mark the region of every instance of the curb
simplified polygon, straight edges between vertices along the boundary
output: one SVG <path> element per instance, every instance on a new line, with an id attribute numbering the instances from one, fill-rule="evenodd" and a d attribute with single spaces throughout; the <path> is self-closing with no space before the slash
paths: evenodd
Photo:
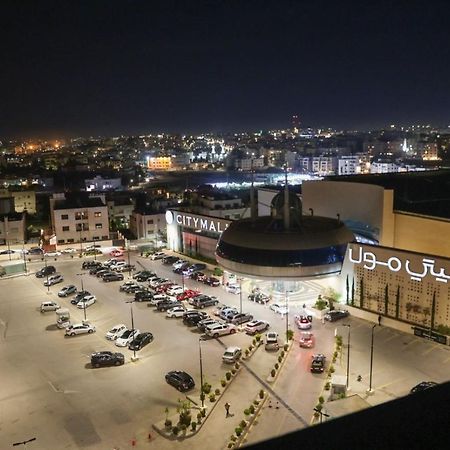
<path id="1" fill-rule="evenodd" d="M 294 344 L 294 339 L 292 339 L 288 345 L 288 349 L 285 351 L 285 355 L 282 360 L 279 367 L 276 371 L 275 377 L 272 377 L 269 373 L 269 375 L 266 379 L 267 382 L 271 383 L 275 383 L 285 363 Z M 284 350 L 284 346 L 283 345 L 282 350 Z"/>

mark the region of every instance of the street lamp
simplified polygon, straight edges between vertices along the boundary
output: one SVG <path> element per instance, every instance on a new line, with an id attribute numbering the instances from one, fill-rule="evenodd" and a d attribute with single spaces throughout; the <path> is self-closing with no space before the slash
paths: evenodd
<path id="1" fill-rule="evenodd" d="M 239 287 L 240 303 L 240 312 L 242 315 L 242 278 L 237 279 L 239 280 Z"/>
<path id="2" fill-rule="evenodd" d="M 130 303 L 130 310 L 131 318 L 132 332 L 134 336 L 134 329 L 135 331 L 134 322 L 133 308 L 132 304 L 134 303 L 134 300 L 128 300 L 130 301 L 126 301 L 126 303 Z M 133 360 L 136 360 L 136 351 L 133 347 Z"/>
<path id="3" fill-rule="evenodd" d="M 347 360 L 347 367 L 346 380 L 346 384 L 347 390 L 349 387 L 349 373 L 350 355 L 350 335 L 351 325 L 349 324 L 344 324 L 341 326 L 348 327 L 348 341 Z"/>
<path id="4" fill-rule="evenodd" d="M 80 248 L 80 257 L 81 257 L 83 252 L 82 241 L 82 224 L 78 224 L 80 225 L 80 227 L 78 231 L 79 231 L 79 235 L 80 237 L 79 236 Z"/>
<path id="5" fill-rule="evenodd" d="M 288 336 L 289 324 L 288 307 L 288 292 L 291 292 L 286 289 L 285 292 L 285 298 L 286 316 L 286 343 L 288 343 Z"/>
<path id="6" fill-rule="evenodd" d="M 200 372 L 201 390 L 201 394 L 200 394 L 202 405 L 202 409 L 204 409 L 204 398 L 205 396 L 204 391 L 203 374 L 202 355 L 201 345 L 201 341 L 204 341 L 204 338 L 200 337 L 199 340 L 199 354 Z"/>
<path id="7" fill-rule="evenodd" d="M 81 284 L 81 292 L 84 292 L 83 277 L 84 273 L 78 273 L 75 275 L 80 276 Z M 83 301 L 83 307 L 84 317 L 84 321 L 87 321 L 86 310 L 86 303 L 84 300 L 84 296 L 81 300 Z"/>
<path id="8" fill-rule="evenodd" d="M 128 259 L 129 275 L 130 280 L 131 278 L 131 271 L 130 254 L 129 244 L 127 241 L 127 253 Z"/>
<path id="9" fill-rule="evenodd" d="M 377 325 L 378 324 L 374 324 L 372 327 L 371 334 L 371 346 L 370 363 L 370 367 L 369 386 L 368 393 L 372 393 L 372 383 L 373 363 L 373 358 L 374 338 L 374 331 Z"/>
<path id="10" fill-rule="evenodd" d="M 26 444 L 32 442 L 36 440 L 36 437 L 34 437 L 25 441 L 13 443 L 12 446 L 15 446 L 24 445 L 25 448 L 26 446 Z"/>
<path id="11" fill-rule="evenodd" d="M 24 266 L 25 276 L 27 273 L 27 266 L 25 250 L 24 244 L 25 246 L 25 241 L 23 241 L 22 256 L 23 256 Z"/>
<path id="12" fill-rule="evenodd" d="M 49 277 L 48 278 L 47 262 L 47 258 L 45 254 L 44 255 L 45 268 L 46 276 L 47 293 L 48 294 L 50 294 Z"/>
<path id="13" fill-rule="evenodd" d="M 181 273 L 182 281 L 182 289 L 184 293 L 185 290 L 185 286 L 184 277 L 184 273 L 182 269 Z"/>

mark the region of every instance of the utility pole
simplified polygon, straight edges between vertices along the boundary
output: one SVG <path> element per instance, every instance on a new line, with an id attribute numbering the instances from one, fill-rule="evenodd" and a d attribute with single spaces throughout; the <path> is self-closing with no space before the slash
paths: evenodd
<path id="1" fill-rule="evenodd" d="M 374 324 L 372 327 L 371 336 L 371 344 L 370 363 L 370 369 L 369 386 L 368 393 L 372 393 L 372 380 L 373 368 L 373 364 L 374 336 L 374 331 L 377 325 L 378 324 Z"/>

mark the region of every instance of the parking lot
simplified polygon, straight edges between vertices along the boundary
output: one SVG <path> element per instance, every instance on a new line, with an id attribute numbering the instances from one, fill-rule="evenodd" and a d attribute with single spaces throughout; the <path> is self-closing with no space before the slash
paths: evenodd
<path id="1" fill-rule="evenodd" d="M 225 347 L 234 345 L 245 349 L 253 339 L 241 331 L 235 334 L 199 342 L 201 333 L 184 325 L 181 319 L 170 319 L 145 303 L 127 303 L 133 296 L 118 292 L 121 282 L 106 283 L 82 270 L 80 259 L 67 257 L 52 262 L 64 277 L 64 282 L 47 288 L 43 286 L 43 280 L 30 275 L 1 281 L 2 299 L 0 306 L 0 355 L 2 359 L 2 382 L 0 386 L 0 449 L 31 437 L 37 437 L 31 448 L 40 449 L 67 448 L 130 448 L 130 442 L 137 436 L 145 436 L 152 424 L 164 418 L 166 406 L 173 412 L 184 395 L 165 382 L 164 375 L 171 370 L 184 370 L 194 378 L 197 386 L 189 393 L 193 395 L 200 393 L 199 345 L 201 345 L 204 379 L 217 388 L 229 367 L 221 362 Z M 297 340 L 280 378 L 272 388 L 272 393 L 282 407 L 278 418 L 284 417 L 271 432 L 285 432 L 302 426 L 302 420 L 308 422 L 323 385 L 324 375 L 309 373 L 310 356 L 315 352 L 325 353 L 330 359 L 333 346 L 335 324 L 322 324 L 318 321 L 312 321 L 316 342 L 314 349 L 299 349 Z M 400 344 L 405 335 L 394 331 L 391 337 L 386 328 L 376 345 L 379 353 L 387 344 L 389 364 L 378 361 L 374 374 L 393 397 L 407 393 L 410 384 L 422 375 L 443 382 L 447 373 L 448 361 L 428 342 Z M 72 323 L 83 320 L 83 311 L 70 304 L 70 297 L 58 298 L 56 294 L 63 285 L 74 284 L 80 288 L 82 280 L 84 288 L 97 296 L 97 302 L 86 310 L 87 319 L 96 326 L 96 333 L 64 338 L 64 331 L 56 327 L 56 316 L 54 312 L 39 313 L 41 301 L 51 299 L 70 309 Z M 131 362 L 132 350 L 117 347 L 105 338 L 106 332 L 116 323 L 124 323 L 131 329 L 131 308 L 133 308 L 135 328 L 153 333 L 154 341 L 138 352 L 139 361 Z M 246 372 L 239 375 L 247 384 L 237 382 L 231 389 L 248 391 L 251 382 L 251 395 L 260 389 L 276 360 L 276 355 L 260 349 L 247 364 Z M 270 322 L 270 329 L 284 335 L 286 322 L 284 317 L 270 310 L 269 306 L 246 301 L 248 293 L 243 282 L 243 309 L 258 318 Z M 365 341 L 370 324 L 349 318 L 354 334 L 353 376 L 360 369 L 357 365 L 364 360 L 366 350 Z M 93 369 L 90 365 L 90 354 L 99 350 L 121 351 L 125 356 L 124 366 Z M 221 287 L 211 287 L 190 279 L 185 279 L 185 288 L 198 289 L 207 294 L 217 296 L 221 303 L 239 307 L 239 295 L 228 293 Z M 133 254 L 132 261 L 138 269 L 146 268 L 182 284 L 181 275 L 172 274 L 171 267 Z M 389 379 L 399 380 L 398 371 L 408 371 L 413 365 L 417 372 L 399 387 L 389 384 Z M 170 448 L 171 442 L 160 437 L 146 445 L 155 448 Z M 294 302 L 288 318 L 293 329 L 293 314 L 302 311 L 302 306 Z M 32 271 L 40 270 L 43 262 L 37 261 L 29 264 Z M 199 439 L 218 430 L 202 430 L 195 438 Z M 302 301 L 313 301 L 315 295 L 312 290 L 309 298 L 303 297 Z M 419 346 L 421 354 L 419 361 L 415 357 L 415 350 Z M 399 351 L 402 355 L 401 364 L 395 365 Z M 204 309 L 211 314 L 215 308 L 209 307 Z M 259 438 L 265 438 L 263 426 Z M 406 336 L 415 342 L 418 338 Z"/>

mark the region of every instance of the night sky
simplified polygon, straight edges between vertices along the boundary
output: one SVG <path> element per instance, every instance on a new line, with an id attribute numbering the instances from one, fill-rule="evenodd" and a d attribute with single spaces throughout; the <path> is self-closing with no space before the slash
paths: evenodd
<path id="1" fill-rule="evenodd" d="M 80 0 L 51 2 L 46 0 L 2 0 L 0 10 L 0 137 L 57 137 L 131 134 L 157 132 L 195 132 L 253 130 L 289 127 L 291 114 L 299 114 L 304 126 L 362 129 L 384 126 L 393 123 L 415 123 L 450 124 L 450 7 L 447 1 L 307 1 L 195 1 Z"/>

